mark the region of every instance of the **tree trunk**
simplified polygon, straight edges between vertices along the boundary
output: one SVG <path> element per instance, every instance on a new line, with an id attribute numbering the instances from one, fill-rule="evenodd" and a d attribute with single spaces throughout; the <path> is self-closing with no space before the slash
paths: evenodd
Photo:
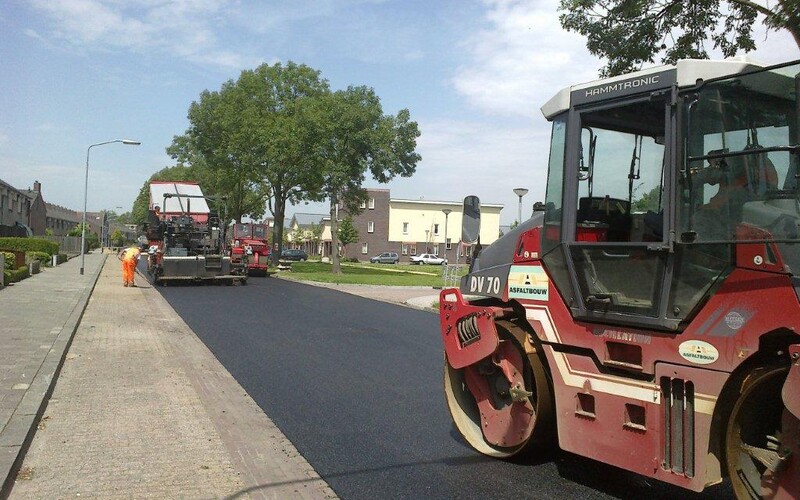
<path id="1" fill-rule="evenodd" d="M 276 193 L 274 207 L 275 209 L 273 215 L 274 215 L 273 236 L 273 248 L 272 259 L 273 265 L 277 265 L 280 258 L 283 247 L 282 245 L 285 215 L 285 198 L 280 195 L 280 193 Z"/>
<path id="2" fill-rule="evenodd" d="M 335 194 L 331 196 L 330 202 L 331 232 L 331 250 L 332 272 L 335 275 L 341 275 L 341 269 L 338 248 L 338 208 L 337 210 L 338 202 L 338 198 Z"/>

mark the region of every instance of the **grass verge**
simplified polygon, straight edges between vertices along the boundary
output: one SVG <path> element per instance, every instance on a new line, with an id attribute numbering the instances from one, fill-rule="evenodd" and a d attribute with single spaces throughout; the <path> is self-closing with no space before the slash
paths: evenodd
<path id="1" fill-rule="evenodd" d="M 331 263 L 307 262 L 293 262 L 291 271 L 280 275 L 292 279 L 329 283 L 344 284 L 390 285 L 399 286 L 443 286 L 443 281 L 442 273 L 444 269 L 440 266 L 411 266 L 346 264 L 342 265 L 342 275 L 335 275 L 331 274 Z"/>

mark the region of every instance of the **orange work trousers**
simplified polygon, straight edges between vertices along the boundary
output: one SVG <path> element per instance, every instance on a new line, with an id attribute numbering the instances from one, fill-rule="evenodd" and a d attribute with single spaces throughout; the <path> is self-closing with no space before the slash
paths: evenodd
<path id="1" fill-rule="evenodd" d="M 135 268 L 136 270 L 137 259 L 123 259 L 122 264 L 123 280 L 124 284 L 134 284 Z"/>

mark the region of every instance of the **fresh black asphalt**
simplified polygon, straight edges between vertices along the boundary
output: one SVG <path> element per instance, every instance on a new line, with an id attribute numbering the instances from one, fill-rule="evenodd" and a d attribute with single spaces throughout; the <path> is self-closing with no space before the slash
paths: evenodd
<path id="1" fill-rule="evenodd" d="M 436 314 L 350 295 L 339 291 L 271 278 L 249 278 L 249 286 L 183 286 L 158 288 L 165 298 L 342 499 L 362 499 L 617 498 L 718 498 L 723 492 L 717 487 L 700 496 L 593 461 L 558 451 L 521 462 L 500 461 L 481 456 L 467 447 L 451 424 L 442 389 L 442 350 Z"/>

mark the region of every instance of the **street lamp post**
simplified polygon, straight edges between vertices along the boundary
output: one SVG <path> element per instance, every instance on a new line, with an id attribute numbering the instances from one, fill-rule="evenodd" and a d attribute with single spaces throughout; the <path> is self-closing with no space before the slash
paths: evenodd
<path id="1" fill-rule="evenodd" d="M 516 188 L 512 191 L 519 197 L 518 216 L 518 224 L 521 224 L 522 220 L 522 197 L 527 194 L 529 190 L 526 188 Z"/>
<path id="2" fill-rule="evenodd" d="M 121 143 L 127 145 L 139 145 L 142 143 L 134 140 L 122 139 L 118 139 L 94 144 L 90 145 L 87 149 L 85 176 L 84 203 L 82 221 L 81 240 L 81 260 L 80 275 L 84 275 L 85 263 L 85 244 L 86 222 L 86 216 L 88 192 L 88 177 L 89 165 L 90 151 L 92 147 L 115 143 Z"/>
<path id="3" fill-rule="evenodd" d="M 449 215 L 452 211 L 451 209 L 447 208 L 443 209 L 442 208 L 442 212 L 445 214 L 446 220 L 445 224 L 444 241 L 444 250 L 445 260 L 447 260 L 447 249 L 448 251 L 447 245 L 448 225 L 448 221 Z"/>

